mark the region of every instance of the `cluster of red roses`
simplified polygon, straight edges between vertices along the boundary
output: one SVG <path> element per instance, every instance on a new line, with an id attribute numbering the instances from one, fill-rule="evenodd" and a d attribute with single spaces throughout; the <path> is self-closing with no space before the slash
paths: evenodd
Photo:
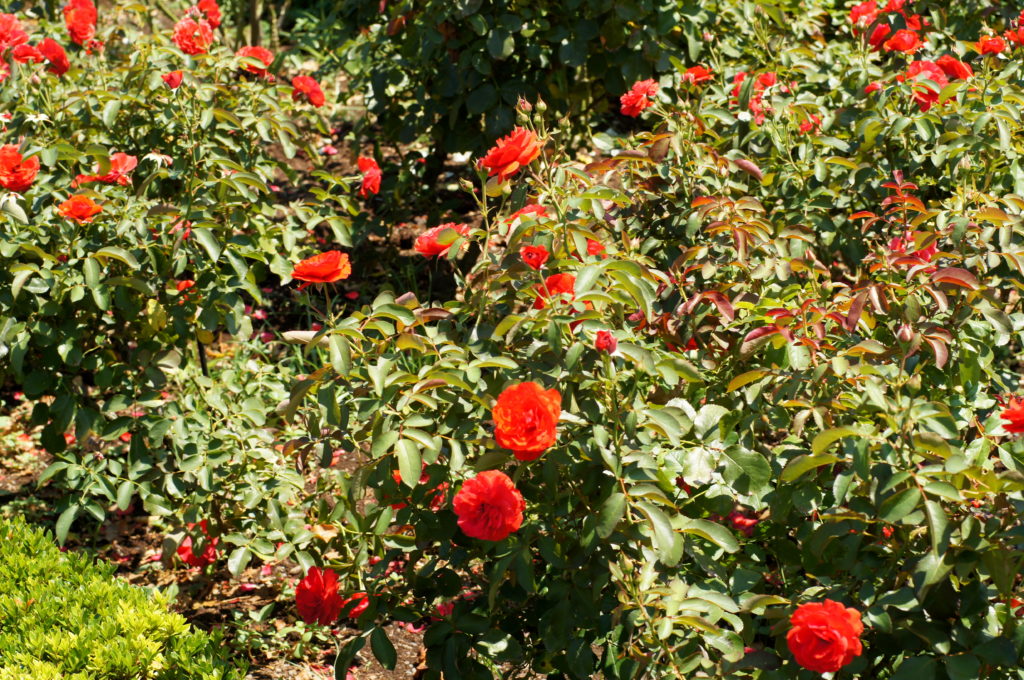
<path id="1" fill-rule="evenodd" d="M 11 72 L 11 62 L 22 64 L 45 64 L 45 70 L 59 77 L 70 69 L 70 61 L 65 50 L 61 44 L 52 38 L 44 38 L 34 45 L 30 44 L 30 37 L 14 14 L 0 13 L 0 83 L 6 80 Z M 71 40 L 85 49 L 87 53 L 92 54 L 102 49 L 103 45 L 100 41 L 94 39 L 97 23 L 97 9 L 91 0 L 71 0 L 63 9 L 66 27 Z"/>
<path id="2" fill-rule="evenodd" d="M 637 117 L 640 113 L 654 104 L 654 98 L 659 90 L 659 85 L 652 79 L 647 79 L 633 84 L 630 89 L 620 97 L 620 111 L 624 116 Z M 681 82 L 690 86 L 697 86 L 712 79 L 714 75 L 710 70 L 701 65 L 685 69 L 680 78 Z"/>
<path id="3" fill-rule="evenodd" d="M 885 6 L 880 8 L 876 0 L 867 0 L 851 8 L 849 16 L 855 34 L 873 27 L 867 41 L 874 51 L 883 50 L 913 55 L 925 46 L 919 33 L 928 25 L 928 21 L 917 14 L 908 14 L 906 7 L 910 0 L 889 0 Z M 934 61 L 926 60 L 916 60 L 910 63 L 904 73 L 896 77 L 896 81 L 912 83 L 913 97 L 922 112 L 929 110 L 937 101 L 942 90 L 952 80 L 966 80 L 974 75 L 972 67 L 954 55 L 945 54 Z M 1024 29 L 1019 28 L 1024 19 L 1023 11 L 1016 27 L 1006 30 L 1005 38 L 997 36 L 982 36 L 974 46 L 979 55 L 998 55 L 1008 48 L 1008 43 L 1024 46 Z M 905 27 L 893 32 L 888 17 L 901 16 Z M 876 81 L 869 84 L 866 89 L 867 94 L 881 89 L 882 83 Z"/>
<path id="4" fill-rule="evenodd" d="M 207 53 L 215 40 L 214 31 L 221 25 L 221 10 L 216 0 L 200 0 L 196 5 L 188 9 L 184 16 L 174 26 L 172 39 L 177 47 L 187 55 L 193 56 Z M 243 46 L 236 52 L 236 56 L 246 60 L 241 67 L 243 71 L 262 78 L 273 79 L 268 70 L 276 57 L 269 49 L 259 46 Z M 307 101 L 315 107 L 320 107 L 325 104 L 326 98 L 318 82 L 310 76 L 300 74 L 292 79 L 292 98 L 296 101 Z M 163 79 L 171 89 L 177 89 L 183 81 L 183 71 L 178 70 L 162 75 Z M 261 62 L 264 66 L 257 65 L 254 61 Z"/>

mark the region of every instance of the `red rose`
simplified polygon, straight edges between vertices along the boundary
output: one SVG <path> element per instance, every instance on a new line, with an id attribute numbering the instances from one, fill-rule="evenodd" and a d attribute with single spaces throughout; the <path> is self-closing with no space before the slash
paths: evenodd
<path id="1" fill-rule="evenodd" d="M 138 162 L 137 157 L 121 152 L 111 154 L 109 161 L 109 169 L 107 173 L 103 174 L 86 175 L 80 174 L 72 181 L 72 187 L 76 187 L 84 183 L 99 182 L 128 186 L 131 182 L 130 173 L 134 170 Z M 101 172 L 98 165 L 95 172 Z"/>
<path id="2" fill-rule="evenodd" d="M 886 38 L 891 32 L 891 27 L 886 23 L 880 23 L 874 29 L 868 41 L 872 48 L 876 51 L 881 48 L 882 44 Z"/>
<path id="3" fill-rule="evenodd" d="M 508 476 L 497 470 L 483 471 L 475 477 L 466 480 L 453 499 L 453 509 L 457 516 L 460 529 L 469 537 L 490 541 L 500 541 L 519 528 L 522 524 L 525 501 Z"/>
<path id="4" fill-rule="evenodd" d="M 877 18 L 879 12 L 876 0 L 866 0 L 866 1 L 852 7 L 850 11 L 849 18 L 854 27 L 855 35 L 858 27 L 866 27 L 874 23 Z"/>
<path id="5" fill-rule="evenodd" d="M 204 537 L 205 546 L 202 553 L 196 554 L 193 550 L 193 540 L 191 536 L 186 536 L 177 549 L 177 555 L 185 563 L 193 567 L 204 567 L 216 561 L 218 557 L 217 545 L 219 541 L 218 537 L 209 538 L 207 520 L 202 520 L 197 524 L 191 523 L 186 526 L 190 531 L 198 526 Z"/>
<path id="6" fill-rule="evenodd" d="M 97 16 L 97 9 L 91 0 L 71 0 L 63 9 L 66 26 L 71 40 L 79 45 L 83 45 L 93 38 L 96 30 Z"/>
<path id="7" fill-rule="evenodd" d="M 351 273 L 351 267 L 348 255 L 336 250 L 324 252 L 301 261 L 294 266 L 291 278 L 306 282 L 299 287 L 300 291 L 313 283 L 331 283 L 348 278 Z"/>
<path id="8" fill-rule="evenodd" d="M 70 63 L 63 47 L 53 39 L 49 38 L 42 39 L 37 47 L 38 50 L 48 64 L 47 71 L 59 76 L 68 71 L 70 67 Z"/>
<path id="9" fill-rule="evenodd" d="M 67 219 L 83 224 L 92 222 L 95 216 L 101 212 L 102 208 L 87 196 L 81 195 L 75 195 L 62 203 L 58 208 L 58 212 Z"/>
<path id="10" fill-rule="evenodd" d="M 693 85 L 698 85 L 714 78 L 713 73 L 705 67 L 698 65 L 687 69 L 681 76 L 681 81 Z"/>
<path id="11" fill-rule="evenodd" d="M 507 218 L 505 221 L 506 224 L 512 224 L 517 220 L 532 215 L 535 220 L 540 217 L 547 217 L 548 215 L 546 208 L 539 204 L 527 204 Z"/>
<path id="12" fill-rule="evenodd" d="M 264 68 L 248 62 L 242 63 L 242 70 L 264 78 L 270 76 L 268 69 L 274 60 L 274 55 L 269 49 L 259 46 L 246 46 L 239 49 L 236 53 L 236 57 L 259 61 L 264 64 Z"/>
<path id="13" fill-rule="evenodd" d="M 24 64 L 29 62 L 38 63 L 43 61 L 44 57 L 35 46 L 27 44 L 21 44 L 14 48 L 11 55 L 15 62 Z"/>
<path id="14" fill-rule="evenodd" d="M 220 26 L 221 20 L 221 12 L 218 3 L 214 0 L 199 0 L 196 6 L 190 8 L 188 15 L 196 17 L 200 19 L 205 19 L 210 25 L 214 29 Z"/>
<path id="15" fill-rule="evenodd" d="M 540 155 L 541 145 L 535 133 L 522 127 L 515 127 L 510 134 L 498 140 L 495 146 L 491 148 L 481 162 L 481 166 L 488 169 L 488 176 L 497 176 L 499 182 L 504 182 L 521 169 L 527 166 Z"/>
<path id="16" fill-rule="evenodd" d="M 623 115 L 633 117 L 637 117 L 645 109 L 653 105 L 652 98 L 657 94 L 659 87 L 657 83 L 652 79 L 642 81 L 638 81 L 631 88 L 631 89 L 620 97 L 620 110 Z"/>
<path id="17" fill-rule="evenodd" d="M 603 260 L 605 257 L 606 246 L 598 241 L 593 239 L 587 238 L 587 252 L 588 256 L 600 256 Z"/>
<path id="18" fill-rule="evenodd" d="M 0 186 L 11 191 L 22 193 L 28 190 L 32 185 L 38 173 L 40 166 L 40 161 L 38 157 L 23 158 L 16 145 L 9 144 L 0 147 Z"/>
<path id="19" fill-rule="evenodd" d="M 908 54 L 912 54 L 923 48 L 923 43 L 917 33 L 913 31 L 905 29 L 901 29 L 884 42 L 883 46 L 886 51 L 897 51 Z"/>
<path id="20" fill-rule="evenodd" d="M 899 82 L 909 81 L 912 85 L 914 100 L 918 103 L 919 109 L 923 112 L 929 110 L 937 100 L 942 89 L 949 83 L 942 69 L 934 63 L 929 61 L 915 61 L 909 65 L 905 74 L 896 77 Z"/>
<path id="21" fill-rule="evenodd" d="M 594 346 L 597 351 L 612 354 L 617 350 L 617 340 L 608 330 L 601 330 L 597 332 L 595 340 Z"/>
<path id="22" fill-rule="evenodd" d="M 1003 425 L 1003 429 L 1007 432 L 1013 434 L 1020 434 L 1024 433 L 1024 399 L 1010 398 L 1000 416 L 1002 420 L 1007 421 Z"/>
<path id="23" fill-rule="evenodd" d="M 190 288 L 194 287 L 195 281 L 190 279 L 187 279 L 176 282 L 176 289 L 179 293 L 185 291 Z"/>
<path id="24" fill-rule="evenodd" d="M 29 42 L 29 35 L 24 31 L 20 22 L 14 14 L 6 13 L 0 13 L 0 58 L 8 49 L 12 49 L 20 45 Z"/>
<path id="25" fill-rule="evenodd" d="M 296 588 L 296 608 L 301 618 L 308 624 L 318 623 L 322 625 L 327 625 L 333 622 L 338 618 L 344 603 L 338 592 L 337 574 L 333 570 L 311 567 L 304 578 L 299 582 Z"/>
<path id="26" fill-rule="evenodd" d="M 382 172 L 378 164 L 373 158 L 367 157 L 359 157 L 357 161 L 359 170 L 364 174 L 358 195 L 364 198 L 371 194 L 375 194 L 379 193 L 382 176 Z"/>
<path id="27" fill-rule="evenodd" d="M 971 66 L 947 54 L 936 60 L 935 64 L 951 79 L 955 79 L 966 80 L 973 76 L 973 70 Z"/>
<path id="28" fill-rule="evenodd" d="M 351 608 L 347 610 L 347 615 L 353 620 L 358 618 L 362 613 L 366 611 L 369 606 L 369 599 L 366 593 L 362 592 L 357 592 L 342 601 L 342 610 L 346 610 L 351 604 Z"/>
<path id="29" fill-rule="evenodd" d="M 1024 44 L 1024 26 L 1018 25 L 1018 27 L 1014 29 L 1009 29 L 1004 32 L 1004 38 L 1009 42 L 1019 46 Z"/>
<path id="30" fill-rule="evenodd" d="M 495 437 L 499 445 L 514 452 L 515 457 L 522 461 L 531 461 L 536 459 L 546 450 L 555 444 L 557 436 L 556 428 L 561 412 L 561 396 L 556 389 L 545 390 L 535 382 L 525 382 L 505 388 L 499 396 L 491 413 L 495 424 Z"/>
<path id="31" fill-rule="evenodd" d="M 540 270 L 544 264 L 548 259 L 550 254 L 547 248 L 543 246 L 528 245 L 520 248 L 519 254 L 525 264 L 535 270 Z"/>
<path id="32" fill-rule="evenodd" d="M 293 90 L 292 97 L 294 101 L 299 101 L 305 99 L 314 106 L 319 108 L 325 104 L 325 96 L 316 80 L 309 76 L 300 75 L 292 79 Z"/>
<path id="33" fill-rule="evenodd" d="M 879 81 L 873 81 L 866 86 L 864 91 L 866 95 L 879 90 L 883 87 Z"/>
<path id="34" fill-rule="evenodd" d="M 183 80 L 183 73 L 181 70 L 177 70 L 161 75 L 161 79 L 173 90 L 177 89 L 181 84 Z"/>
<path id="35" fill-rule="evenodd" d="M 439 242 L 439 238 L 444 231 L 451 230 L 465 237 L 469 230 L 468 224 L 445 223 L 427 230 L 416 239 L 414 243 L 414 249 L 421 254 L 427 257 L 432 257 L 446 254 L 451 244 L 451 240 L 447 239 L 447 243 L 443 243 Z"/>
<path id="36" fill-rule="evenodd" d="M 214 40 L 213 30 L 210 24 L 205 20 L 197 20 L 187 16 L 174 25 L 173 40 L 179 49 L 187 55 L 196 55 L 206 53 Z"/>
<path id="37" fill-rule="evenodd" d="M 976 44 L 976 48 L 982 55 L 989 54 L 998 54 L 1002 52 L 1006 49 L 1006 43 L 1002 37 L 996 36 L 987 36 L 981 38 Z"/>
<path id="38" fill-rule="evenodd" d="M 797 663 L 806 669 L 821 673 L 831 673 L 848 664 L 863 651 L 859 637 L 863 631 L 860 613 L 837 602 L 827 599 L 819 603 L 810 603 L 799 606 L 790 618 L 791 628 L 787 635 L 787 644 Z"/>
<path id="39" fill-rule="evenodd" d="M 821 133 L 821 117 L 815 114 L 811 114 L 807 119 L 800 123 L 799 129 L 801 133 L 808 133 L 812 132 L 817 133 Z"/>
<path id="40" fill-rule="evenodd" d="M 574 291 L 575 279 L 574 275 L 562 273 L 563 274 L 554 274 L 546 278 L 544 284 L 538 284 L 533 287 L 538 294 L 533 305 L 533 309 L 544 309 L 547 305 L 547 300 L 556 296 L 563 295 L 568 295 L 570 300 L 574 299 Z"/>

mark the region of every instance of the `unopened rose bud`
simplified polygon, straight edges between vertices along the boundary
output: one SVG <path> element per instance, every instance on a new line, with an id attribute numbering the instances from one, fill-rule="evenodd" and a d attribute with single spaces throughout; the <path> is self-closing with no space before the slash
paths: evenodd
<path id="1" fill-rule="evenodd" d="M 617 350 L 617 340 L 608 330 L 602 330 L 597 332 L 594 346 L 597 351 L 612 354 Z"/>
<path id="2" fill-rule="evenodd" d="M 536 105 L 536 110 L 541 113 L 546 112 L 547 106 L 543 99 L 538 98 Z"/>
<path id="3" fill-rule="evenodd" d="M 898 329 L 897 336 L 901 341 L 905 342 L 909 342 L 913 339 L 914 335 L 914 331 L 910 324 L 903 323 Z"/>
<path id="4" fill-rule="evenodd" d="M 527 113 L 532 112 L 533 108 L 532 104 L 524 98 L 520 97 L 517 103 L 517 109 L 522 112 Z"/>

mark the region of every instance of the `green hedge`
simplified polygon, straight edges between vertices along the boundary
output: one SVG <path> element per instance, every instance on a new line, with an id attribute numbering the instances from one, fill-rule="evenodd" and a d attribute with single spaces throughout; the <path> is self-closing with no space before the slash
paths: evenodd
<path id="1" fill-rule="evenodd" d="M 217 637 L 191 629 L 183 617 L 167 611 L 166 602 L 113 577 L 114 567 L 77 553 L 60 553 L 51 536 L 18 520 L 0 519 L 0 680 L 47 680 L 59 678 L 119 680 L 123 678 L 221 680 L 242 678 L 240 671 L 224 659 Z"/>

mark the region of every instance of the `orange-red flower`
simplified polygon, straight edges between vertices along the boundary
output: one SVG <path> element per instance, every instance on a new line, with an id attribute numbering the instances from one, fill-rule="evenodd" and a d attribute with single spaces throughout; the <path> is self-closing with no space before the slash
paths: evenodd
<path id="1" fill-rule="evenodd" d="M 236 51 L 236 57 L 259 61 L 265 64 L 263 68 L 248 62 L 242 64 L 243 70 L 261 77 L 269 77 L 268 69 L 274 60 L 274 55 L 269 49 L 259 46 L 245 46 Z"/>
<path id="2" fill-rule="evenodd" d="M 18 63 L 38 63 L 44 60 L 43 54 L 39 52 L 38 48 L 26 43 L 19 45 L 13 49 L 11 55 L 14 61 Z"/>
<path id="3" fill-rule="evenodd" d="M 913 87 L 913 96 L 921 111 L 927 111 L 938 99 L 940 92 L 949 82 L 943 70 L 932 61 L 915 61 L 910 64 L 905 73 L 896 77 L 899 82 L 909 81 Z"/>
<path id="4" fill-rule="evenodd" d="M 542 217 L 549 217 L 545 206 L 538 204 L 527 204 L 508 217 L 505 221 L 506 224 L 512 224 L 516 221 L 524 217 L 531 216 L 535 220 Z"/>
<path id="5" fill-rule="evenodd" d="M 545 390 L 535 382 L 525 382 L 507 387 L 499 396 L 492 412 L 495 428 L 495 437 L 499 445 L 513 451 L 516 458 L 522 461 L 536 460 L 542 453 L 555 444 L 557 433 L 556 429 L 561 412 L 561 396 L 556 389 Z"/>
<path id="6" fill-rule="evenodd" d="M 491 148 L 481 162 L 481 166 L 488 169 L 488 176 L 497 176 L 499 182 L 504 182 L 521 169 L 527 166 L 540 155 L 541 144 L 535 133 L 527 129 L 516 126 L 510 134 L 498 140 L 495 146 Z"/>
<path id="7" fill-rule="evenodd" d="M 23 158 L 16 145 L 9 144 L 0 147 L 0 185 L 11 191 L 22 193 L 29 189 L 37 176 L 40 166 L 40 161 L 38 157 Z"/>
<path id="8" fill-rule="evenodd" d="M 687 68 L 680 78 L 683 83 L 687 83 L 691 85 L 697 85 L 713 79 L 714 75 L 710 70 L 701 65 Z"/>
<path id="9" fill-rule="evenodd" d="M 29 42 L 29 36 L 23 29 L 22 25 L 15 15 L 11 13 L 0 13 L 0 57 L 8 50 Z"/>
<path id="10" fill-rule="evenodd" d="M 364 198 L 371 194 L 375 194 L 379 193 L 382 176 L 382 172 L 378 164 L 373 158 L 367 157 L 359 157 L 357 161 L 358 168 L 364 175 L 360 186 L 359 195 Z"/>
<path id="11" fill-rule="evenodd" d="M 137 167 L 138 162 L 137 157 L 121 152 L 111 154 L 109 161 L 109 170 L 104 174 L 97 174 L 89 175 L 79 174 L 72 182 L 72 187 L 76 187 L 84 183 L 101 182 L 126 186 L 131 183 L 130 173 Z M 100 168 L 97 164 L 96 173 L 100 173 Z"/>
<path id="12" fill-rule="evenodd" d="M 483 471 L 473 478 L 467 479 L 453 499 L 453 509 L 458 518 L 458 526 L 468 537 L 491 541 L 500 541 L 521 527 L 525 506 L 525 501 L 508 476 L 497 470 Z"/>
<path id="13" fill-rule="evenodd" d="M 810 603 L 799 606 L 790 618 L 791 628 L 787 635 L 787 644 L 797 663 L 806 669 L 821 673 L 831 673 L 837 671 L 862 653 L 862 646 L 859 636 L 864 632 L 860 613 L 837 602 L 827 599 L 819 603 Z"/>
<path id="14" fill-rule="evenodd" d="M 84 45 L 95 36 L 97 17 L 97 9 L 91 0 L 71 0 L 63 9 L 66 26 L 71 40 L 79 45 Z"/>
<path id="15" fill-rule="evenodd" d="M 908 54 L 912 54 L 923 48 L 923 43 L 920 39 L 919 35 L 914 31 L 904 29 L 899 30 L 883 43 L 883 46 L 886 51 L 896 51 Z"/>
<path id="16" fill-rule="evenodd" d="M 336 250 L 324 252 L 301 261 L 294 266 L 291 278 L 306 282 L 300 286 L 300 291 L 313 283 L 330 283 L 348 278 L 351 273 L 351 267 L 348 255 Z"/>
<path id="17" fill-rule="evenodd" d="M 357 619 L 369 606 L 369 598 L 365 592 L 357 592 L 342 601 L 342 611 L 347 610 L 347 615 L 352 619 Z"/>
<path id="18" fill-rule="evenodd" d="M 852 7 L 849 14 L 849 19 L 854 27 L 854 32 L 856 35 L 858 27 L 866 27 L 874 23 L 878 16 L 879 12 L 876 0 L 866 0 L 866 1 Z"/>
<path id="19" fill-rule="evenodd" d="M 310 567 L 306 575 L 298 584 L 296 588 L 296 608 L 301 618 L 308 624 L 318 623 L 322 625 L 328 625 L 337 619 L 342 609 L 344 602 L 338 592 L 338 580 L 337 575 L 333 570 Z"/>
<path id="20" fill-rule="evenodd" d="M 45 38 L 38 44 L 37 49 L 47 63 L 47 71 L 59 76 L 63 75 L 70 67 L 70 62 L 63 47 L 53 39 L 49 38 Z"/>
<path id="21" fill-rule="evenodd" d="M 998 54 L 1002 52 L 1006 49 L 1006 42 L 1001 36 L 984 36 L 976 44 L 976 48 L 982 55 L 991 54 Z"/>
<path id="22" fill-rule="evenodd" d="M 179 49 L 187 55 L 196 55 L 206 53 L 214 40 L 213 27 L 205 20 L 196 20 L 186 15 L 175 25 L 172 38 Z"/>
<path id="23" fill-rule="evenodd" d="M 968 79 L 974 75 L 972 67 L 964 62 L 957 59 L 951 55 L 946 54 L 937 59 L 935 63 L 946 75 L 949 79 L 957 79 L 964 80 Z"/>
<path id="24" fill-rule="evenodd" d="M 167 84 L 170 89 L 175 90 L 180 86 L 183 80 L 183 72 L 180 70 L 177 70 L 161 75 L 161 79 Z"/>
<path id="25" fill-rule="evenodd" d="M 445 223 L 427 230 L 416 239 L 414 243 L 414 249 L 421 254 L 427 257 L 432 257 L 445 254 L 450 247 L 451 241 L 446 239 L 447 243 L 442 243 L 438 240 L 442 233 L 448 230 L 454 231 L 461 235 L 465 236 L 469 230 L 468 224 Z"/>
<path id="26" fill-rule="evenodd" d="M 548 250 L 545 246 L 528 245 L 520 248 L 519 254 L 524 263 L 531 268 L 535 270 L 540 270 L 549 258 L 550 254 Z"/>
<path id="27" fill-rule="evenodd" d="M 596 335 L 594 346 L 597 351 L 612 354 L 617 350 L 617 339 L 608 330 L 599 330 Z"/>
<path id="28" fill-rule="evenodd" d="M 1024 433 L 1024 399 L 1010 398 L 1004 409 L 1000 414 L 1000 418 L 1005 421 L 1002 428 L 1007 432 L 1013 434 L 1020 434 Z"/>
<path id="29" fill-rule="evenodd" d="M 652 79 L 648 79 L 643 81 L 639 81 L 634 84 L 631 89 L 620 97 L 620 109 L 622 114 L 632 117 L 638 117 L 643 110 L 653 105 L 652 99 L 657 94 L 659 87 L 657 83 Z"/>
<path id="30" fill-rule="evenodd" d="M 548 276 L 545 280 L 544 284 L 538 284 L 533 287 L 538 294 L 533 305 L 533 309 L 543 309 L 547 307 L 547 301 L 550 299 L 560 295 L 567 295 L 570 300 L 574 299 L 575 276 L 563 273 Z"/>
<path id="31" fill-rule="evenodd" d="M 58 212 L 67 219 L 75 221 L 81 224 L 92 222 L 95 216 L 101 212 L 102 208 L 89 197 L 84 195 L 74 195 L 62 203 L 58 208 Z"/>
<path id="32" fill-rule="evenodd" d="M 214 0 L 200 0 L 197 4 L 188 11 L 188 15 L 201 19 L 205 19 L 209 23 L 212 28 L 217 28 L 221 22 L 221 12 L 218 3 Z"/>
<path id="33" fill-rule="evenodd" d="M 309 76 L 301 75 L 293 78 L 292 81 L 293 90 L 292 97 L 294 101 L 300 101 L 304 99 L 314 106 L 319 108 L 323 106 L 326 100 L 323 92 L 316 80 Z"/>
<path id="34" fill-rule="evenodd" d="M 176 552 L 179 558 L 188 565 L 194 567 L 204 567 L 216 561 L 218 557 L 217 545 L 220 538 L 209 536 L 207 520 L 204 519 L 197 524 L 193 523 L 188 524 L 187 529 L 192 530 L 198 526 L 199 530 L 203 535 L 204 550 L 197 555 L 193 549 L 194 545 L 192 536 L 186 536 L 179 545 Z"/>

